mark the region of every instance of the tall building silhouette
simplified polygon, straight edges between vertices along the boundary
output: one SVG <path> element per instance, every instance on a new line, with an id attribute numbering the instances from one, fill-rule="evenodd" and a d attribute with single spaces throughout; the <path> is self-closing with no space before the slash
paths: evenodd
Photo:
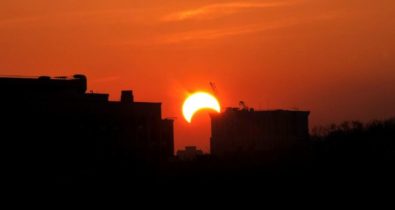
<path id="1" fill-rule="evenodd" d="M 211 154 L 218 157 L 247 156 L 258 156 L 268 154 L 279 154 L 285 151 L 296 149 L 306 144 L 309 137 L 308 124 L 308 120 L 309 112 L 305 111 L 289 111 L 285 110 L 263 111 L 255 111 L 251 109 L 228 108 L 225 112 L 211 114 Z"/>
<path id="2" fill-rule="evenodd" d="M 9 166 L 32 171 L 45 171 L 45 173 L 62 173 L 92 167 L 101 167 L 117 165 L 121 167 L 150 167 L 157 164 L 173 155 L 173 122 L 169 119 L 163 120 L 161 116 L 161 103 L 135 102 L 132 91 L 128 90 L 122 92 L 120 101 L 109 101 L 109 94 L 87 93 L 87 78 L 83 75 L 75 75 L 71 77 L 58 77 L 14 78 L 6 77 L 0 78 L 0 93 L 2 100 L 0 107 L 0 134 Z"/>
<path id="3" fill-rule="evenodd" d="M 163 119 L 161 123 L 161 142 L 162 154 L 164 158 L 172 157 L 174 154 L 174 120 L 169 118 L 165 118 L 167 119 Z"/>

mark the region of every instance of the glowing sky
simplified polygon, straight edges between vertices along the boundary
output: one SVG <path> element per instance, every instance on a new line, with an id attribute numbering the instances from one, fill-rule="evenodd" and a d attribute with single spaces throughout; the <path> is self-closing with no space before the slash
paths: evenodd
<path id="1" fill-rule="evenodd" d="M 98 92 L 109 92 L 112 99 L 119 99 L 120 89 L 133 89 L 136 101 L 162 101 L 163 117 L 177 117 L 175 135 L 177 149 L 186 145 L 195 145 L 207 151 L 209 147 L 209 118 L 205 112 L 197 113 L 192 124 L 186 123 L 182 117 L 181 107 L 187 91 L 210 90 L 209 82 L 215 82 L 222 107 L 237 106 L 240 100 L 257 109 L 296 108 L 311 111 L 311 126 L 344 120 L 367 120 L 395 116 L 395 0 L 302 0 L 262 1 L 166 0 L 1 0 L 0 5 L 0 75 L 70 75 L 81 72 L 88 76 L 89 89 Z"/>

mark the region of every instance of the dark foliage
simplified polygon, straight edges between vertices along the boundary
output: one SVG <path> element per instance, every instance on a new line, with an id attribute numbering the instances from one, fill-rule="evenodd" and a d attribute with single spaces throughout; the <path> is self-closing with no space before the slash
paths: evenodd
<path id="1" fill-rule="evenodd" d="M 373 121 L 366 124 L 356 121 L 348 122 L 344 122 L 339 125 L 334 124 L 329 126 L 315 128 L 311 137 L 312 149 L 313 154 L 312 158 L 314 167 L 328 173 L 334 173 L 346 175 L 350 173 L 357 173 L 362 176 L 387 176 L 393 173 L 395 160 L 395 118 L 382 121 Z"/>

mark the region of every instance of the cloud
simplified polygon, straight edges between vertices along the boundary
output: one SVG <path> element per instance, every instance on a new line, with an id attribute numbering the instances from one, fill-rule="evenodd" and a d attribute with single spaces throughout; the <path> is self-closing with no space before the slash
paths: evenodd
<path id="1" fill-rule="evenodd" d="M 217 29 L 196 30 L 179 33 L 172 34 L 161 38 L 160 41 L 162 43 L 169 44 L 173 44 L 191 41 L 200 40 L 212 40 L 230 36 L 243 35 L 262 32 L 267 31 L 290 27 L 302 24 L 306 24 L 319 21 L 327 21 L 335 19 L 341 17 L 341 15 L 337 13 L 327 13 L 314 16 L 309 16 L 297 18 L 291 18 L 269 22 L 262 24 L 253 24 L 242 26 Z"/>
<path id="2" fill-rule="evenodd" d="M 278 7 L 287 6 L 295 4 L 295 1 L 289 1 L 285 2 L 268 2 L 264 3 L 260 2 L 236 2 L 217 4 L 212 4 L 197 8 L 183 11 L 170 14 L 162 17 L 161 21 L 179 21 L 193 19 L 211 19 L 239 12 L 242 10 L 250 9 Z"/>
<path id="3" fill-rule="evenodd" d="M 163 43 L 177 43 L 189 41 L 200 40 L 209 40 L 216 39 L 228 36 L 238 35 L 251 33 L 271 28 L 271 27 L 262 28 L 258 26 L 254 25 L 249 26 L 237 27 L 221 29 L 215 29 L 199 30 L 180 33 L 173 34 L 165 37 L 160 41 Z"/>

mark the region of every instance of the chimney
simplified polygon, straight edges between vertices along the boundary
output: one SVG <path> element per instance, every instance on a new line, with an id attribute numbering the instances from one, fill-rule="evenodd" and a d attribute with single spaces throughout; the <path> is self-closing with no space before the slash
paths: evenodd
<path id="1" fill-rule="evenodd" d="M 123 90 L 121 93 L 121 102 L 126 104 L 131 103 L 135 102 L 134 101 L 133 93 L 132 90 Z"/>

